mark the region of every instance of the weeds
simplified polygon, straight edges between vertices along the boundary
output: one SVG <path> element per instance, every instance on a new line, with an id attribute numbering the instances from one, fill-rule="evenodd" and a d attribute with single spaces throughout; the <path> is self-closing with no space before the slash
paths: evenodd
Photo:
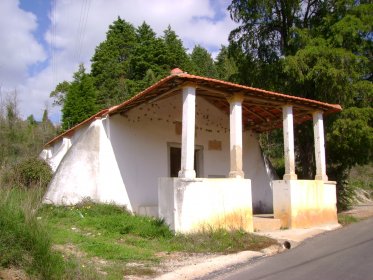
<path id="1" fill-rule="evenodd" d="M 29 274 L 40 279 L 87 279 L 74 276 L 84 275 L 84 273 L 75 268 L 79 266 L 75 261 L 70 259 L 66 260 L 58 253 L 51 249 L 51 241 L 47 229 L 38 221 L 36 216 L 42 194 L 42 190 L 37 189 L 26 191 L 17 188 L 13 189 L 0 189 L 0 267 L 7 267 L 13 266 L 22 268 Z M 76 271 L 75 275 L 71 272 Z"/>
<path id="2" fill-rule="evenodd" d="M 345 226 L 360 221 L 360 219 L 355 217 L 351 215 L 340 213 L 338 215 L 338 222 L 343 226 Z"/>
<path id="3" fill-rule="evenodd" d="M 43 190 L 37 189 L 22 189 L 0 190 L 0 253 L 1 257 L 0 265 L 5 267 L 14 266 L 23 268 L 29 274 L 42 279 L 122 279 L 124 275 L 132 274 L 151 275 L 156 272 L 153 268 L 161 261 L 162 252 L 170 253 L 174 252 L 221 253 L 227 254 L 244 250 L 259 250 L 272 244 L 274 240 L 254 235 L 239 230 L 233 231 L 219 230 L 207 228 L 201 232 L 186 235 L 182 234 L 175 235 L 161 219 L 133 215 L 124 208 L 113 205 L 96 204 L 88 201 L 75 206 L 68 206 L 40 205 Z"/>

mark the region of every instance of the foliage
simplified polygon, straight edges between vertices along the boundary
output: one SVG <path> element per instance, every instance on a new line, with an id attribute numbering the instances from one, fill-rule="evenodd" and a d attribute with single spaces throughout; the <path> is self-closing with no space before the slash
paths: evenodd
<path id="1" fill-rule="evenodd" d="M 217 78 L 217 72 L 215 66 L 214 61 L 211 56 L 211 55 L 206 49 L 199 45 L 196 45 L 193 49 L 190 57 L 191 57 L 192 66 L 193 68 L 192 73 L 196 75 L 214 78 Z"/>
<path id="2" fill-rule="evenodd" d="M 344 167 L 349 170 L 351 168 L 356 164 L 363 165 L 373 161 L 373 108 L 370 107 L 362 108 L 351 107 L 343 110 L 338 119 L 332 123 L 327 139 L 329 158 L 332 159 L 333 165 L 339 165 Z"/>
<path id="3" fill-rule="evenodd" d="M 95 53 L 91 59 L 92 64 L 91 67 L 92 69 L 91 74 L 94 79 L 95 86 L 98 91 L 97 99 L 97 103 L 101 109 L 102 108 L 110 106 L 120 102 L 128 98 L 133 94 L 126 81 L 129 77 L 129 63 L 135 47 L 136 41 L 136 34 L 134 26 L 119 17 L 118 19 L 111 24 L 106 35 L 106 40 L 100 43 L 96 48 Z"/>
<path id="4" fill-rule="evenodd" d="M 96 48 L 96 52 L 92 58 L 92 73 L 98 93 L 97 102 L 100 108 L 115 105 L 131 97 L 137 93 L 148 87 L 169 73 L 172 68 L 179 67 L 186 71 L 191 70 L 191 65 L 190 60 L 181 41 L 173 30 L 169 26 L 164 32 L 163 37 L 157 37 L 155 33 L 149 25 L 144 22 L 137 28 L 118 17 L 109 28 L 106 39 Z"/>
<path id="5" fill-rule="evenodd" d="M 180 250 L 191 252 L 214 252 L 235 253 L 244 250 L 248 250 L 257 251 L 272 245 L 276 244 L 276 241 L 257 235 L 251 234 L 241 230 L 235 230 L 229 231 L 222 229 L 215 229 L 207 228 L 202 231 L 187 235 L 179 234 L 176 235 L 173 240 L 173 246 Z"/>
<path id="6" fill-rule="evenodd" d="M 52 105 L 55 106 L 63 106 L 70 83 L 66 81 L 63 81 L 56 86 L 55 90 L 53 90 L 50 94 L 50 98 L 53 98 L 54 100 Z"/>
<path id="7" fill-rule="evenodd" d="M 168 67 L 171 70 L 175 68 L 179 68 L 186 72 L 192 72 L 192 67 L 191 63 L 190 58 L 186 52 L 187 50 L 184 48 L 183 43 L 176 33 L 172 30 L 170 26 L 164 31 L 162 39 L 163 39 L 166 50 L 166 59 Z"/>
<path id="8" fill-rule="evenodd" d="M 236 82 L 238 74 L 238 69 L 237 64 L 233 58 L 229 55 L 229 51 L 227 47 L 223 46 L 222 46 L 216 59 L 215 66 L 216 66 L 217 76 L 218 79 L 232 82 Z"/>
<path id="9" fill-rule="evenodd" d="M 350 167 L 372 161 L 372 123 L 370 119 L 373 92 L 372 77 L 372 57 L 373 43 L 372 39 L 373 5 L 366 1 L 341 0 L 337 1 L 265 1 L 233 0 L 229 8 L 232 17 L 240 26 L 230 33 L 229 55 L 235 59 L 238 69 L 238 82 L 294 94 L 304 97 L 331 103 L 339 103 L 344 107 L 345 113 L 330 117 L 326 121 L 328 175 L 330 179 L 337 180 L 339 205 L 350 204 L 354 191 L 345 183 Z M 314 155 L 312 125 L 295 126 L 297 170 L 301 178 L 314 178 Z"/>
<path id="10" fill-rule="evenodd" d="M 18 186 L 26 188 L 33 188 L 37 187 L 45 190 L 52 177 L 52 171 L 49 165 L 44 161 L 38 158 L 28 158 L 30 159 L 25 159 L 14 165 L 14 166 L 8 173 L 5 177 L 6 185 L 11 186 Z"/>
<path id="11" fill-rule="evenodd" d="M 113 205 L 96 204 L 88 200 L 76 206 L 60 207 L 46 205 L 39 210 L 38 214 L 47 224 L 54 242 L 63 246 L 68 244 L 75 246 L 81 255 L 85 255 L 89 258 L 93 257 L 102 259 L 113 264 L 101 269 L 108 272 L 108 278 L 122 279 L 129 269 L 133 273 L 148 274 L 152 272 L 148 265 L 158 263 L 163 252 L 169 253 L 182 251 L 187 252 L 218 252 L 229 253 L 244 250 L 260 250 L 274 243 L 274 240 L 263 237 L 259 237 L 239 230 L 230 232 L 224 230 L 207 228 L 198 233 L 188 235 L 180 234 L 174 235 L 163 220 L 130 214 L 125 208 Z M 142 263 L 143 270 L 135 272 L 129 264 L 134 262 Z"/>
<path id="12" fill-rule="evenodd" d="M 74 260 L 64 260 L 62 255 L 52 250 L 51 238 L 47 229 L 37 218 L 36 211 L 39 206 L 43 191 L 39 189 L 35 189 L 26 191 L 17 188 L 10 190 L 0 189 L 0 267 L 19 267 L 26 270 L 27 273 L 37 279 L 91 279 L 92 274 L 88 275 L 81 271 L 77 264 Z"/>
<path id="13" fill-rule="evenodd" d="M 22 120 L 17 110 L 17 99 L 15 93 L 12 91 L 0 106 L 0 174 L 14 165 L 23 159 L 36 156 L 40 153 L 42 146 L 56 134 L 56 127 L 49 121 L 47 110 L 45 110 L 43 119 L 41 122 L 37 122 L 33 116 L 29 116 L 27 120 Z"/>
<path id="14" fill-rule="evenodd" d="M 338 216 L 338 223 L 344 226 L 354 223 L 358 222 L 361 219 L 354 217 L 354 216 L 342 213 L 339 213 Z"/>
<path id="15" fill-rule="evenodd" d="M 261 147 L 264 154 L 269 160 L 273 167 L 278 177 L 282 178 L 285 172 L 285 169 L 283 153 L 284 149 L 283 142 L 283 133 L 282 129 L 277 129 L 275 130 L 261 133 L 259 136 L 259 142 Z"/>
<path id="16" fill-rule="evenodd" d="M 91 116 L 96 113 L 98 109 L 96 105 L 96 96 L 97 92 L 94 86 L 92 77 L 85 73 L 85 67 L 81 64 L 78 71 L 74 74 L 74 78 L 73 82 L 69 85 L 64 104 L 62 111 L 62 127 L 65 131 L 70 128 Z"/>

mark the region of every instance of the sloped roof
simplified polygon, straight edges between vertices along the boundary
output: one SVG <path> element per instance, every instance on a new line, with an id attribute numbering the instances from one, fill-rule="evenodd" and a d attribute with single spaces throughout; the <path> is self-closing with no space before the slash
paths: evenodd
<path id="1" fill-rule="evenodd" d="M 312 112 L 318 110 L 323 111 L 325 115 L 337 112 L 342 110 L 341 106 L 337 104 L 331 104 L 309 99 L 287 95 L 275 92 L 232 83 L 215 79 L 193 75 L 183 72 L 179 69 L 174 69 L 169 76 L 162 79 L 148 88 L 124 102 L 120 104 L 101 111 L 48 142 L 46 147 L 62 137 L 71 135 L 78 128 L 96 119 L 107 115 L 111 115 L 125 112 L 145 102 L 150 102 L 163 99 L 182 92 L 182 88 L 188 83 L 193 83 L 196 87 L 196 95 L 204 98 L 209 102 L 221 110 L 229 114 L 229 105 L 227 98 L 236 93 L 240 93 L 244 96 L 243 107 L 243 118 L 244 126 L 258 132 L 262 132 L 282 127 L 282 105 L 293 105 L 294 123 L 299 124 L 305 121 L 312 119 Z"/>

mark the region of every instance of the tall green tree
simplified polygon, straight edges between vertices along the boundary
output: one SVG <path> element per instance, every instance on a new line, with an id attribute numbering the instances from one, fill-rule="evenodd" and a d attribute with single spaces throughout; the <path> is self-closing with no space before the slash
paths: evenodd
<path id="1" fill-rule="evenodd" d="M 313 1 L 244 1 L 234 0 L 229 8 L 233 19 L 241 25 L 230 34 L 230 50 L 239 60 L 239 71 L 253 74 L 245 83 L 253 83 L 257 86 L 268 85 L 274 89 L 304 97 L 342 105 L 348 113 L 329 117 L 326 121 L 328 168 L 329 179 L 337 180 L 340 193 L 346 192 L 344 182 L 349 169 L 354 165 L 362 162 L 356 155 L 363 155 L 351 149 L 342 149 L 341 147 L 357 147 L 356 143 L 363 143 L 370 153 L 372 146 L 369 137 L 362 136 L 373 132 L 368 128 L 372 122 L 367 120 L 365 108 L 371 108 L 372 100 L 372 41 L 373 5 L 360 1 L 343 0 Z M 311 179 L 314 175 L 314 160 L 312 124 L 295 127 L 298 176 Z M 360 123 L 354 127 L 360 131 L 354 131 L 354 137 L 340 137 L 341 130 L 346 131 L 343 125 Z M 345 153 L 343 157 L 338 157 L 336 147 L 340 147 Z M 350 112 L 349 107 L 357 107 Z"/>
<path id="2" fill-rule="evenodd" d="M 217 78 L 221 80 L 229 81 L 234 82 L 238 82 L 238 68 L 235 59 L 231 56 L 229 55 L 229 51 L 227 47 L 226 46 L 222 46 L 216 59 L 215 65 L 217 73 Z"/>
<path id="3" fill-rule="evenodd" d="M 130 79 L 137 81 L 137 85 L 134 89 L 135 93 L 142 90 L 152 84 L 148 84 L 148 79 L 145 79 L 146 73 L 150 70 L 158 80 L 168 74 L 169 68 L 167 64 L 167 54 L 166 47 L 164 41 L 156 36 L 156 34 L 150 26 L 144 21 L 136 30 L 136 34 L 137 42 L 135 46 L 133 55 L 130 62 Z"/>
<path id="4" fill-rule="evenodd" d="M 207 77 L 216 78 L 217 78 L 218 75 L 216 69 L 214 61 L 211 55 L 206 49 L 199 45 L 196 45 L 193 49 L 191 55 L 190 54 L 193 69 L 192 72 L 194 74 Z"/>
<path id="5" fill-rule="evenodd" d="M 175 68 L 179 68 L 189 73 L 192 69 L 191 62 L 182 41 L 175 32 L 171 28 L 169 25 L 168 27 L 164 32 L 162 39 L 163 39 L 166 50 L 166 62 L 169 68 L 168 70 L 171 70 Z"/>
<path id="6" fill-rule="evenodd" d="M 62 129 L 66 130 L 70 128 L 91 116 L 97 112 L 98 110 L 96 103 L 96 98 L 97 94 L 96 89 L 94 86 L 93 78 L 89 74 L 85 73 L 85 69 L 83 64 L 79 64 L 79 69 L 73 76 L 74 79 L 69 86 L 62 110 Z"/>
<path id="7" fill-rule="evenodd" d="M 111 24 L 106 35 L 106 40 L 99 44 L 96 48 L 95 53 L 91 60 L 91 74 L 94 79 L 95 86 L 98 90 L 97 99 L 97 103 L 100 108 L 108 107 L 119 103 L 129 98 L 132 94 L 126 82 L 129 77 L 130 60 L 137 42 L 135 29 L 133 25 L 118 17 L 118 19 Z"/>
<path id="8" fill-rule="evenodd" d="M 56 87 L 50 94 L 50 98 L 54 99 L 52 105 L 55 106 L 63 106 L 64 102 L 66 97 L 67 91 L 70 85 L 70 83 L 66 81 L 62 81 L 64 82 L 59 83 Z"/>

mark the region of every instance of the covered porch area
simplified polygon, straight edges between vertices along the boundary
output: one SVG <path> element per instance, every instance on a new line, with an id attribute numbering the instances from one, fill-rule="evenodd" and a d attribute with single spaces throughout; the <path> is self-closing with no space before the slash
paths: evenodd
<path id="1" fill-rule="evenodd" d="M 282 228 L 298 228 L 337 223 L 336 198 L 335 182 L 329 182 L 326 174 L 324 129 L 323 128 L 323 115 L 342 110 L 340 106 L 281 94 L 187 74 L 176 68 L 173 72 L 177 85 L 164 91 L 164 98 L 181 90 L 182 97 L 181 150 L 180 169 L 176 178 L 164 177 L 158 179 L 158 213 L 170 226 L 175 232 L 191 232 L 211 228 L 242 229 L 246 231 L 254 231 L 253 218 L 253 195 L 251 178 L 245 178 L 243 150 L 247 143 L 243 143 L 243 133 L 249 131 L 259 133 L 277 128 L 283 128 L 285 171 L 282 180 L 273 180 L 271 185 L 273 196 L 273 217 L 279 219 Z M 227 114 L 229 118 L 229 172 L 225 178 L 197 178 L 195 169 L 196 99 L 197 95 L 202 97 L 210 103 Z M 298 180 L 295 172 L 294 125 L 309 120 L 313 120 L 316 164 L 316 176 L 314 180 Z"/>

